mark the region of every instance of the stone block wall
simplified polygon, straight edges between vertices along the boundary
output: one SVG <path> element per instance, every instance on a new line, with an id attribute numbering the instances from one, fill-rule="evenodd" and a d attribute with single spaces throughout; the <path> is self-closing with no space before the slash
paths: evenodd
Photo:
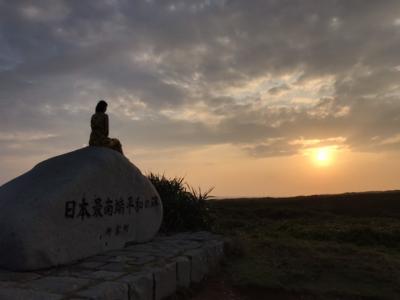
<path id="1" fill-rule="evenodd" d="M 20 299 L 28 300 L 57 299 L 63 300 L 74 299 L 160 300 L 175 293 L 178 288 L 189 287 L 191 283 L 197 283 L 204 279 L 206 275 L 218 267 L 223 256 L 224 242 L 222 237 L 208 232 L 198 232 L 196 233 L 185 233 L 164 237 L 157 237 L 151 242 L 144 244 L 131 245 L 116 251 L 111 251 L 82 260 L 71 265 L 32 272 L 12 272 L 0 269 L 0 300 L 5 299 L 9 300 Z"/>

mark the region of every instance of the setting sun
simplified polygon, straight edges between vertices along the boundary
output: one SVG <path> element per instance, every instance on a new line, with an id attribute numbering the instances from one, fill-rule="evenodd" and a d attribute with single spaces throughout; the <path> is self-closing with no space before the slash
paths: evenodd
<path id="1" fill-rule="evenodd" d="M 327 166 L 331 164 L 332 160 L 332 151 L 334 151 L 330 148 L 319 148 L 315 150 L 314 159 L 318 166 Z"/>

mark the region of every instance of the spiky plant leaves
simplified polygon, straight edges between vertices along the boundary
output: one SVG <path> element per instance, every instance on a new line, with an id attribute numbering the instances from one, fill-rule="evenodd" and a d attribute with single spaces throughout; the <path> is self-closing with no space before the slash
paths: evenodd
<path id="1" fill-rule="evenodd" d="M 159 193 L 163 203 L 164 215 L 160 231 L 164 233 L 203 230 L 210 230 L 213 223 L 213 218 L 212 218 L 207 200 L 213 197 L 210 194 L 214 188 L 212 188 L 203 193 L 199 187 L 198 191 L 184 182 L 184 177 L 167 178 L 164 174 L 162 175 L 150 173 L 148 177 Z"/>

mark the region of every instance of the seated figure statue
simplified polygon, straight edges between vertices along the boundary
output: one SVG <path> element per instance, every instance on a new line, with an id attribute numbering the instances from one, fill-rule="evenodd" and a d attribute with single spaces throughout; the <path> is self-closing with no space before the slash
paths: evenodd
<path id="1" fill-rule="evenodd" d="M 92 115 L 91 120 L 91 128 L 92 130 L 90 135 L 89 146 L 94 146 L 107 147 L 114 150 L 119 152 L 123 155 L 122 146 L 119 140 L 115 138 L 108 137 L 109 133 L 109 124 L 108 115 L 105 113 L 107 109 L 108 104 L 104 100 L 100 100 L 97 105 L 95 110 L 95 114 Z"/>

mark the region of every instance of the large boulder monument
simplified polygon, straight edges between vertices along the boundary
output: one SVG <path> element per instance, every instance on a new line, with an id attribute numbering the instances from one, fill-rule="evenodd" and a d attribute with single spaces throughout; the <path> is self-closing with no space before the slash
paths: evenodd
<path id="1" fill-rule="evenodd" d="M 101 147 L 87 147 L 45 160 L 26 173 L 14 179 L 0 187 L 0 266 L 12 270 L 32 270 L 65 264 L 112 249 L 122 248 L 128 242 L 145 242 L 151 240 L 158 231 L 162 220 L 162 202 L 156 190 L 149 180 L 125 157 L 116 151 Z"/>

